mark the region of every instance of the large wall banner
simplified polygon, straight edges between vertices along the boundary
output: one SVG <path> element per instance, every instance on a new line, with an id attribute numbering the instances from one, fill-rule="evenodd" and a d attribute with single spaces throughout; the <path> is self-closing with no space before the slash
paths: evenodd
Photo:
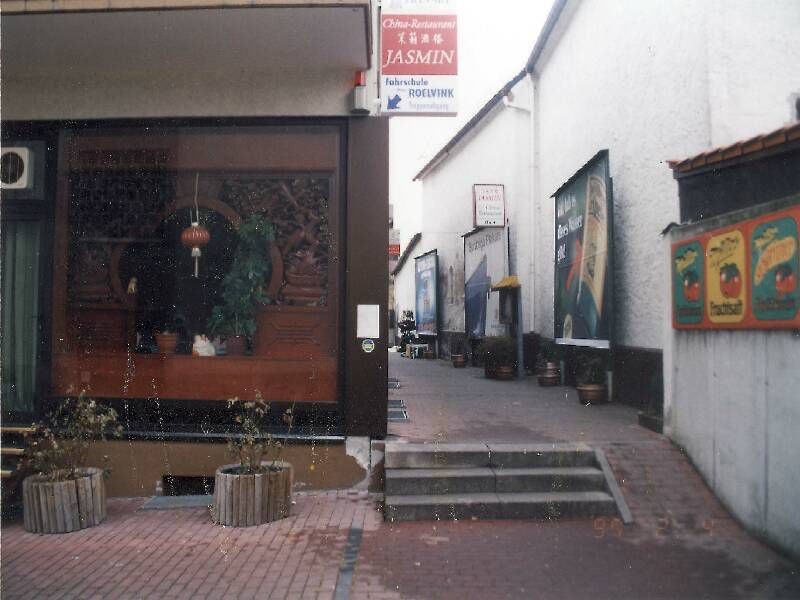
<path id="1" fill-rule="evenodd" d="M 508 240 L 506 228 L 486 228 L 473 231 L 464 236 L 465 303 L 465 331 L 468 337 L 473 339 L 496 335 L 505 335 L 506 327 L 500 323 L 499 306 L 499 294 L 490 292 L 491 285 L 498 282 L 508 274 Z"/>
<path id="2" fill-rule="evenodd" d="M 412 114 L 452 115 L 457 113 L 457 81 L 458 77 L 457 24 L 454 3 L 449 0 L 384 0 L 381 16 L 381 51 L 380 80 L 381 112 L 390 115 Z"/>
<path id="3" fill-rule="evenodd" d="M 612 226 L 612 197 L 609 173 L 608 152 L 604 149 L 588 162 L 555 193 L 555 285 L 554 332 L 557 343 L 605 348 L 610 346 L 612 330 L 611 324 L 613 308 L 612 297 L 613 292 L 610 243 Z"/>
<path id="4" fill-rule="evenodd" d="M 434 250 L 415 259 L 415 287 L 416 329 L 418 335 L 437 335 L 438 331 L 438 258 L 437 251 Z"/>

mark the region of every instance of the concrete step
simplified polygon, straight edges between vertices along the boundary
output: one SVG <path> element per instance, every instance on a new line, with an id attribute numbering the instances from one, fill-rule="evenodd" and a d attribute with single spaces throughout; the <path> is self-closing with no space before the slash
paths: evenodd
<path id="1" fill-rule="evenodd" d="M 437 443 L 427 444 L 388 442 L 386 446 L 385 465 L 386 469 L 449 468 L 483 468 L 487 467 L 518 468 L 588 466 L 596 466 L 596 460 L 594 450 L 586 444 L 580 443 L 531 444 Z"/>
<path id="2" fill-rule="evenodd" d="M 22 456 L 25 454 L 25 450 L 23 448 L 13 447 L 8 447 L 4 446 L 0 448 L 0 454 L 8 456 Z"/>
<path id="3" fill-rule="evenodd" d="M 566 492 L 599 491 L 604 490 L 605 478 L 602 470 L 592 467 L 545 467 L 543 468 L 498 468 L 494 469 L 496 477 L 496 492 L 500 493 L 543 492 Z"/>
<path id="4" fill-rule="evenodd" d="M 418 495 L 479 493 L 554 492 L 604 490 L 604 476 L 601 470 L 590 467 L 575 467 L 573 468 L 537 468 L 515 469 L 473 468 L 438 469 L 390 469 L 386 470 L 385 491 L 386 495 Z"/>
<path id="5" fill-rule="evenodd" d="M 495 471 L 488 467 L 482 468 L 426 469 L 387 469 L 385 475 L 385 495 L 391 495 L 461 494 L 476 493 L 492 493 L 496 491 Z"/>
<path id="6" fill-rule="evenodd" d="M 491 459 L 491 466 L 508 469 L 514 468 L 567 467 L 592 467 L 597 465 L 594 449 L 583 443 L 554 443 L 552 444 L 489 444 Z"/>
<path id="7" fill-rule="evenodd" d="M 598 491 L 578 492 L 516 493 L 486 493 L 431 495 L 385 496 L 385 516 L 388 521 L 442 520 L 479 519 L 548 519 L 612 515 L 616 514 L 616 505 L 612 497 L 607 493 Z"/>
<path id="8" fill-rule="evenodd" d="M 473 443 L 457 444 L 453 443 L 441 444 L 436 443 L 426 444 L 387 442 L 385 456 L 385 469 L 449 468 L 475 468 L 490 467 L 489 447 L 483 443 Z"/>

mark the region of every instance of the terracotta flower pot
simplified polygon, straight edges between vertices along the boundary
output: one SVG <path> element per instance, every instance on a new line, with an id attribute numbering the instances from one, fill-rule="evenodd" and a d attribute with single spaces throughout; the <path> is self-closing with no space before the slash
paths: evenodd
<path id="1" fill-rule="evenodd" d="M 424 358 L 427 359 L 432 359 L 436 358 L 435 352 L 434 351 L 426 350 L 424 353 Z"/>
<path id="2" fill-rule="evenodd" d="M 155 337 L 159 350 L 159 354 L 167 356 L 174 354 L 178 340 L 178 335 L 175 333 L 158 333 Z"/>
<path id="3" fill-rule="evenodd" d="M 602 384 L 580 384 L 576 386 L 578 394 L 579 402 L 584 405 L 605 403 L 607 390 L 606 385 Z"/>
<path id="4" fill-rule="evenodd" d="M 245 336 L 231 336 L 226 339 L 226 351 L 228 356 L 240 356 L 244 354 L 246 349 L 246 340 Z"/>
<path id="5" fill-rule="evenodd" d="M 496 378 L 499 380 L 510 380 L 514 379 L 514 368 L 511 366 L 507 366 L 498 366 L 495 371 L 496 371 Z"/>
<path id="6" fill-rule="evenodd" d="M 454 368 L 466 368 L 466 359 L 465 355 L 461 354 L 451 354 L 452 363 Z"/>

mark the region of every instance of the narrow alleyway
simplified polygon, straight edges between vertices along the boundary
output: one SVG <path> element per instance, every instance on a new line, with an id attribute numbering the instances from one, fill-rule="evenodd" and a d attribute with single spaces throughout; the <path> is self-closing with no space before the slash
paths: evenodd
<path id="1" fill-rule="evenodd" d="M 480 369 L 455 370 L 445 361 L 409 360 L 390 355 L 390 376 L 401 383 L 389 396 L 406 404 L 410 421 L 390 424 L 391 438 L 419 441 L 554 441 L 579 440 L 604 448 L 636 522 L 626 528 L 615 518 L 546 521 L 489 521 L 384 523 L 375 497 L 355 490 L 298 493 L 291 518 L 255 528 L 221 528 L 211 524 L 207 509 L 141 510 L 144 499 L 109 499 L 108 520 L 98 527 L 66 535 L 38 536 L 24 532 L 20 522 L 3 524 L 3 598 L 201 598 L 426 599 L 721 598 L 800 598 L 799 567 L 748 535 L 716 500 L 683 454 L 665 438 L 636 425 L 636 411 L 622 405 L 581 407 L 570 388 L 539 388 L 533 378 L 512 382 L 486 381 Z"/>

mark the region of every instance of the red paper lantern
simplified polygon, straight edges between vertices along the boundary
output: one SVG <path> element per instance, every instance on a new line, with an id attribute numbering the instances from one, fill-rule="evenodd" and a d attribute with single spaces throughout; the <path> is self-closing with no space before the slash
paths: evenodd
<path id="1" fill-rule="evenodd" d="M 198 277 L 199 271 L 199 259 L 201 255 L 201 248 L 207 245 L 210 240 L 210 234 L 208 230 L 197 222 L 193 222 L 190 227 L 185 228 L 181 235 L 181 241 L 184 246 L 191 249 L 191 256 L 195 259 L 194 278 Z"/>

